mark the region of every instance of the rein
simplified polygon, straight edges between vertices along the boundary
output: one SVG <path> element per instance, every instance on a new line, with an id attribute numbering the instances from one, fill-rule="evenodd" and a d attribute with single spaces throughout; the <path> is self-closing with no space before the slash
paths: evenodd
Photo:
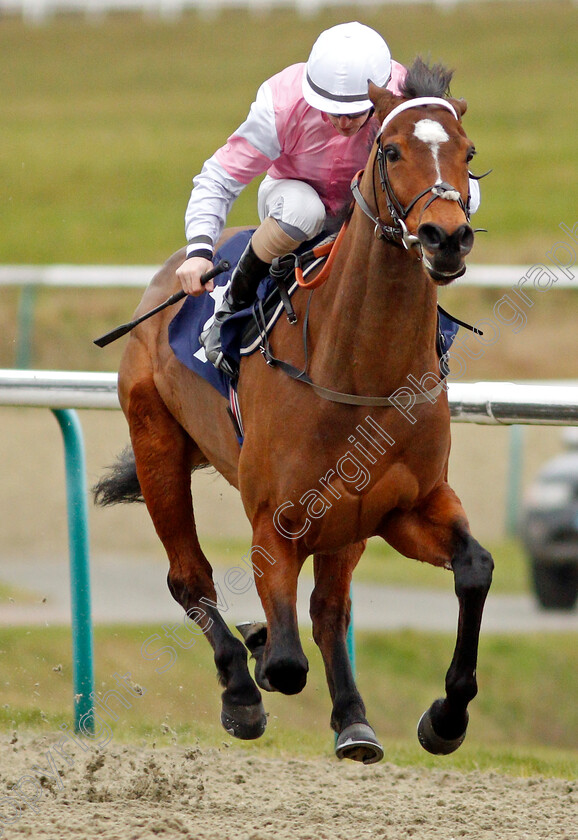
<path id="1" fill-rule="evenodd" d="M 351 183 L 351 191 L 356 202 L 364 213 L 375 225 L 374 233 L 376 238 L 386 240 L 393 244 L 402 244 L 408 250 L 414 246 L 419 246 L 419 241 L 417 237 L 409 233 L 404 221 L 398 218 L 395 226 L 385 224 L 382 219 L 373 212 L 359 189 L 359 182 L 363 174 L 364 170 L 360 170 L 355 176 Z"/>

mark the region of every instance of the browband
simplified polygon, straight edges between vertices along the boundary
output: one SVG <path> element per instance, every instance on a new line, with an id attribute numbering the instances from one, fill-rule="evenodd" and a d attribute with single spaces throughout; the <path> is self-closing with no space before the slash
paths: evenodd
<path id="1" fill-rule="evenodd" d="M 459 121 L 459 117 L 454 107 L 446 99 L 435 97 L 417 97 L 408 100 L 395 107 L 384 119 L 380 129 L 380 135 L 384 130 L 386 125 L 400 113 L 410 108 L 428 105 L 436 105 L 445 108 L 450 111 L 455 118 Z"/>

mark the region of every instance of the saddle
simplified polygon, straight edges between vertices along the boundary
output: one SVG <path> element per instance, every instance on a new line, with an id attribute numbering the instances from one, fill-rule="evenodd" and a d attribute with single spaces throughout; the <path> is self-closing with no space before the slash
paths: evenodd
<path id="1" fill-rule="evenodd" d="M 304 244 L 293 254 L 274 262 L 270 276 L 264 279 L 259 286 L 255 303 L 250 307 L 234 314 L 225 321 L 221 330 L 222 345 L 225 353 L 239 364 L 241 357 L 250 355 L 261 348 L 263 339 L 273 328 L 284 311 L 292 324 L 297 320 L 290 299 L 299 285 L 294 275 L 294 266 L 306 276 L 324 262 L 331 249 L 334 239 L 326 234 Z M 229 399 L 231 380 L 207 361 L 204 349 L 198 342 L 200 333 L 208 326 L 230 283 L 233 271 L 254 231 L 246 230 L 238 233 L 225 243 L 214 256 L 214 262 L 225 258 L 232 267 L 214 279 L 215 287 L 214 291 L 199 297 L 188 296 L 180 310 L 169 325 L 169 343 L 176 357 L 187 367 L 207 380 L 224 396 Z"/>

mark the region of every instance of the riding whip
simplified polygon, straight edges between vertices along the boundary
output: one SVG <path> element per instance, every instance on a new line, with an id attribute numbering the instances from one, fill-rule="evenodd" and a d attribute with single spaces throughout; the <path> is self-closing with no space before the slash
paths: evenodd
<path id="1" fill-rule="evenodd" d="M 131 331 L 136 326 L 147 319 L 168 307 L 183 299 L 187 294 L 184 290 L 180 290 L 172 295 L 159 305 L 131 322 L 121 325 L 102 336 L 94 340 L 93 343 L 100 347 L 104 347 Z M 221 260 L 211 269 L 200 278 L 203 285 L 218 275 L 230 269 L 230 263 L 226 260 Z"/>

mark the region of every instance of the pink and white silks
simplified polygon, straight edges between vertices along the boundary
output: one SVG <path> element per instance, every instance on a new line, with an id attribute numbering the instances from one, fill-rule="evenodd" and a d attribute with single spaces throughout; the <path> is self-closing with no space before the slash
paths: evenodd
<path id="1" fill-rule="evenodd" d="M 302 94 L 302 80 L 305 64 L 300 62 L 285 69 L 262 84 L 246 120 L 203 166 L 201 173 L 193 179 L 194 186 L 185 216 L 185 228 L 188 244 L 187 255 L 212 249 L 223 228 L 232 204 L 246 185 L 266 171 L 267 175 L 260 189 L 259 208 L 260 218 L 271 215 L 291 228 L 302 231 L 304 239 L 313 237 L 325 221 L 325 217 L 335 217 L 350 200 L 350 183 L 354 174 L 365 165 L 371 144 L 380 126 L 373 117 L 352 138 L 339 135 L 324 113 L 308 105 Z M 397 94 L 406 72 L 401 64 L 392 60 L 392 74 L 387 88 Z M 299 182 L 286 190 L 275 189 L 280 181 Z M 293 188 L 300 183 L 309 186 L 315 194 L 306 189 L 294 195 Z"/>

